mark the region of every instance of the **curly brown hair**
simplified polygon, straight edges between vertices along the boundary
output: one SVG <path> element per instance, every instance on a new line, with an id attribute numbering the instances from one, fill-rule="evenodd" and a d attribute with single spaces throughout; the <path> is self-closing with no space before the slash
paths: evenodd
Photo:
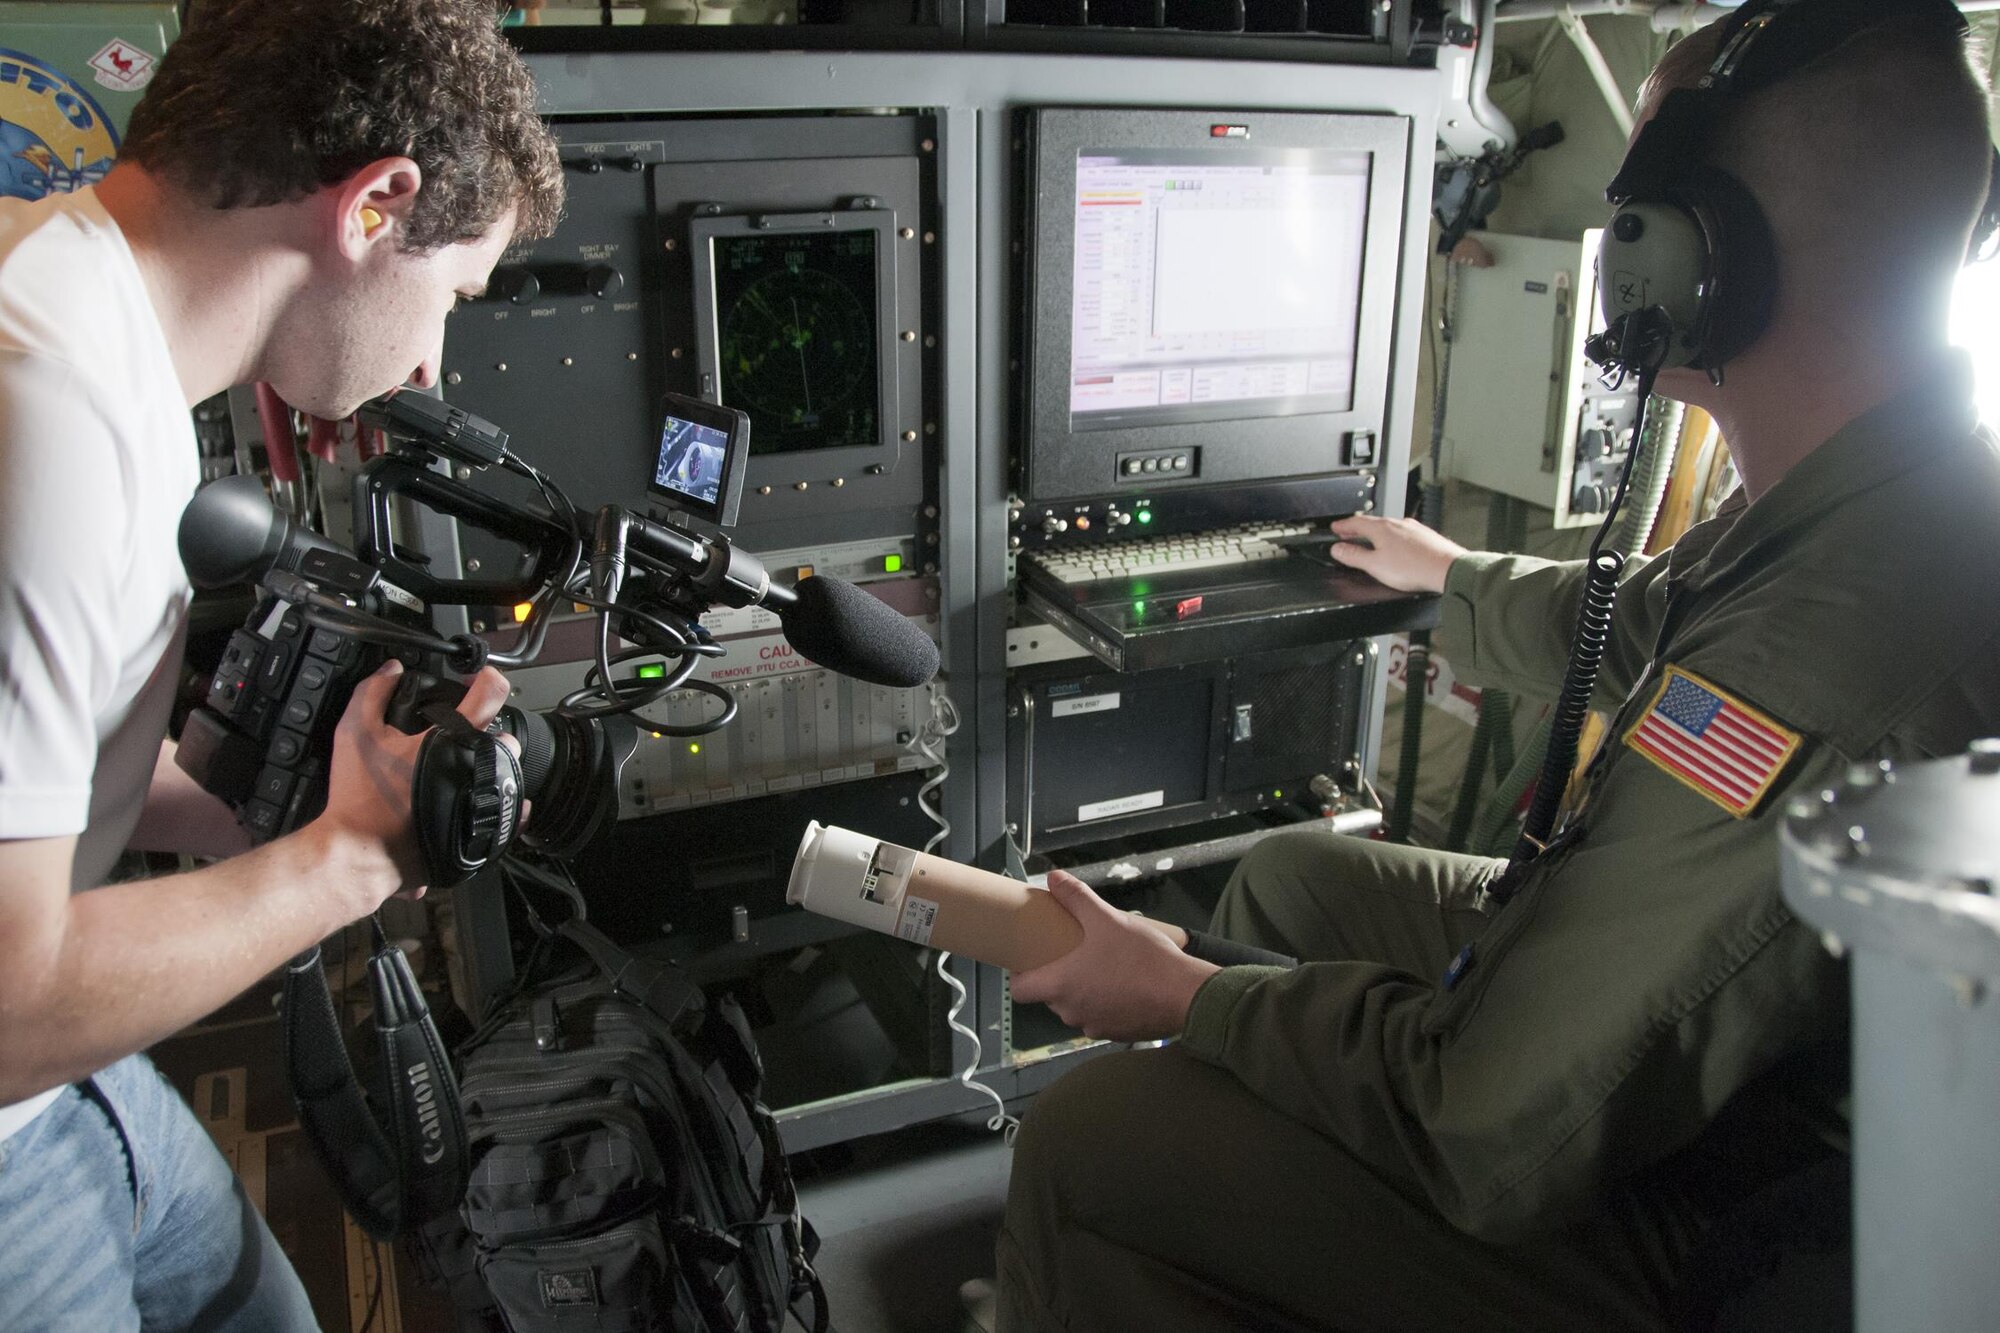
<path id="1" fill-rule="evenodd" d="M 401 238 L 406 249 L 420 252 L 483 237 L 510 206 L 516 207 L 515 238 L 529 241 L 550 234 L 561 212 L 565 184 L 555 142 L 535 110 L 535 87 L 525 64 L 497 31 L 491 0 L 203 0 L 133 113 L 121 155 L 215 208 L 255 207 L 294 201 L 387 156 L 415 160 L 424 178 Z"/>

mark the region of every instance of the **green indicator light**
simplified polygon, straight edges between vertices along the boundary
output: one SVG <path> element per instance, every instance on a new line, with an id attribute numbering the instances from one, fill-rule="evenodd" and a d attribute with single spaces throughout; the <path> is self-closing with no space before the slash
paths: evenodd
<path id="1" fill-rule="evenodd" d="M 1143 615 L 1145 608 L 1145 602 L 1142 600 L 1133 602 L 1133 611 L 1135 615 Z"/>
<path id="2" fill-rule="evenodd" d="M 1140 524 L 1149 524 L 1152 520 L 1152 516 L 1149 509 L 1140 509 L 1137 514 L 1137 519 Z"/>
<path id="3" fill-rule="evenodd" d="M 1275 799 L 1283 799 L 1284 794 L 1282 790 L 1274 790 L 1273 797 Z"/>
<path id="4" fill-rule="evenodd" d="M 883 567 L 885 572 L 892 573 L 899 572 L 903 566 L 903 558 L 898 554 L 891 554 L 884 557 Z"/>
<path id="5" fill-rule="evenodd" d="M 691 742 L 688 747 L 688 750 L 691 755 L 697 755 L 701 753 L 701 745 L 697 742 Z"/>
<path id="6" fill-rule="evenodd" d="M 647 663 L 636 667 L 636 679 L 663 679 L 666 673 L 664 663 Z"/>

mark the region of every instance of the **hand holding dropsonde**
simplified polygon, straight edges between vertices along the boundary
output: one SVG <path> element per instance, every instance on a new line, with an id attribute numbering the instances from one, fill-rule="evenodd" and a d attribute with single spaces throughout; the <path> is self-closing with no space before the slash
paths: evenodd
<path id="1" fill-rule="evenodd" d="M 1196 991 L 1219 967 L 1186 954 L 1151 924 L 1109 905 L 1078 878 L 1053 870 L 1048 879 L 1048 891 L 1083 927 L 1083 941 L 1054 962 L 1011 976 L 1011 992 L 1017 1001 L 1047 1003 L 1062 1021 L 1095 1038 L 1129 1042 L 1174 1037 L 1182 1031 Z"/>

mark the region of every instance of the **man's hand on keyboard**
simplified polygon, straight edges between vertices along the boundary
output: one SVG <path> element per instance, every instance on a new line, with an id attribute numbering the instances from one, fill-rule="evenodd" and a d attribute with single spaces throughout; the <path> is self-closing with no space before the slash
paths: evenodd
<path id="1" fill-rule="evenodd" d="M 1451 564 L 1467 550 L 1411 518 L 1388 519 L 1356 515 L 1334 521 L 1330 529 L 1339 540 L 1329 548 L 1332 559 L 1366 573 L 1390 587 L 1403 591 L 1442 593 Z"/>

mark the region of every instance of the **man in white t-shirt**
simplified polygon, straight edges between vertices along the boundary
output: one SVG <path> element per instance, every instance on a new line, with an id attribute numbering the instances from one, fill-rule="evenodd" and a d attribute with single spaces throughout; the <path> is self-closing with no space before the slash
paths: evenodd
<path id="1" fill-rule="evenodd" d="M 548 234 L 562 203 L 561 169 L 524 64 L 496 34 L 489 0 L 204 0 L 135 112 L 120 162 L 98 186 L 32 203 L 0 199 L 0 1329 L 311 1329 L 315 1322 L 296 1277 L 187 1109 L 137 1052 L 210 1012 L 300 951 L 418 883 L 408 780 L 418 743 L 382 721 L 395 667 L 362 683 L 339 726 L 326 811 L 304 829 L 251 851 L 225 808 L 178 772 L 165 739 L 189 594 L 174 535 L 199 476 L 189 406 L 235 384 L 266 380 L 294 407 L 333 419 L 403 382 L 434 383 L 445 315 L 458 297 L 476 295 L 509 241 Z M 97 888 L 124 846 L 238 855 L 187 875 Z M 490 670 L 474 682 L 463 711 L 482 725 L 505 699 L 506 683 Z"/>

